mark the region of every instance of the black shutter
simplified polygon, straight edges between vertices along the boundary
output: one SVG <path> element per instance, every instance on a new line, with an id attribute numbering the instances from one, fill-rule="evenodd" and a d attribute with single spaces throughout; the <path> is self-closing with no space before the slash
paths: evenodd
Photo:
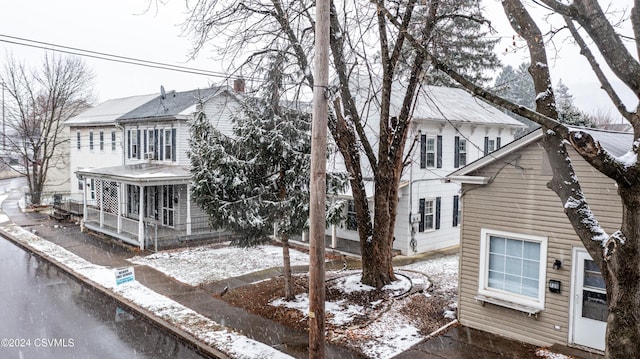
<path id="1" fill-rule="evenodd" d="M 176 152 L 177 154 L 176 147 L 176 129 L 174 128 L 172 128 L 171 133 L 172 133 L 171 138 L 172 136 L 171 142 L 172 140 L 172 161 L 175 162 L 176 160 Z"/>
<path id="2" fill-rule="evenodd" d="M 158 129 L 154 129 L 154 159 L 159 159 L 159 150 L 160 152 L 158 145 L 159 147 L 158 138 Z"/>
<path id="3" fill-rule="evenodd" d="M 426 135 L 421 135 L 420 138 L 420 168 L 426 168 Z"/>
<path id="4" fill-rule="evenodd" d="M 136 130 L 137 134 L 137 159 L 140 159 L 141 157 L 141 134 L 139 129 Z"/>
<path id="5" fill-rule="evenodd" d="M 442 168 L 442 152 L 443 142 L 443 138 L 440 134 L 438 137 L 437 135 L 437 149 L 436 147 L 437 153 L 436 152 L 437 159 L 437 168 Z"/>
<path id="6" fill-rule="evenodd" d="M 440 229 L 441 211 L 441 197 L 436 197 L 435 219 L 435 230 Z"/>
<path id="7" fill-rule="evenodd" d="M 127 130 L 127 158 L 131 158 L 131 130 Z"/>
<path id="8" fill-rule="evenodd" d="M 501 147 L 501 137 L 497 137 L 496 140 L 496 149 L 502 148 Z"/>
<path id="9" fill-rule="evenodd" d="M 164 135 L 164 131 L 165 130 L 161 129 L 159 131 L 159 141 L 158 139 L 159 147 L 159 160 L 163 160 L 164 156 L 164 140 L 163 142 Z"/>
<path id="10" fill-rule="evenodd" d="M 143 130 L 143 136 L 144 140 L 143 142 L 144 144 L 142 148 L 143 153 L 146 153 L 147 149 L 147 130 Z"/>
<path id="11" fill-rule="evenodd" d="M 459 160 L 460 154 L 459 150 L 460 140 L 459 136 L 455 136 L 454 139 L 454 167 L 457 168 L 461 165 L 460 164 Z"/>
<path id="12" fill-rule="evenodd" d="M 459 211 L 459 197 L 460 196 L 456 195 L 454 196 L 453 197 L 453 227 L 457 227 L 459 223 L 458 213 Z"/>
<path id="13" fill-rule="evenodd" d="M 487 155 L 489 152 L 489 137 L 484 136 L 484 155 Z"/>
<path id="14" fill-rule="evenodd" d="M 425 222 L 424 224 L 425 216 L 425 199 L 419 199 L 419 211 L 420 215 L 419 228 L 419 232 L 424 232 L 425 228 Z"/>

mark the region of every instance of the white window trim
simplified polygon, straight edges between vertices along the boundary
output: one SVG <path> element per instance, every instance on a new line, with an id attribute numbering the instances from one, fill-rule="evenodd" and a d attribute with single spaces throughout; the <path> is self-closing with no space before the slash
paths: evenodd
<path id="1" fill-rule="evenodd" d="M 479 281 L 478 294 L 490 298 L 505 301 L 504 307 L 511 307 L 510 303 L 543 310 L 544 308 L 546 289 L 547 246 L 548 238 L 546 237 L 536 236 L 481 228 Z M 540 243 L 540 259 L 539 280 L 538 297 L 534 298 L 488 287 L 488 276 L 489 260 L 488 256 L 489 250 L 489 238 L 491 235 L 517 240 L 521 240 Z M 495 301 L 490 301 L 494 304 L 500 304 Z"/>

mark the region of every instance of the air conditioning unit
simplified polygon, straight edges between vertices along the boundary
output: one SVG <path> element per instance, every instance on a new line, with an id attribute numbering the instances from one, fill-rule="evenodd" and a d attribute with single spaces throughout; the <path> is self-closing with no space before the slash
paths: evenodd
<path id="1" fill-rule="evenodd" d="M 147 160 L 154 160 L 155 158 L 155 156 L 154 152 L 148 152 L 144 153 L 144 159 Z"/>

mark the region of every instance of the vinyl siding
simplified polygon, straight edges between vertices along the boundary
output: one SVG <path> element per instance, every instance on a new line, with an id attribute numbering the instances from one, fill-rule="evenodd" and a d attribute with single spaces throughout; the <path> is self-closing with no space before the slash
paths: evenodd
<path id="1" fill-rule="evenodd" d="M 568 344 L 569 310 L 571 286 L 572 248 L 582 246 L 563 212 L 563 206 L 559 199 L 546 185 L 551 176 L 544 171 L 544 151 L 537 142 L 522 149 L 508 159 L 518 167 L 499 161 L 482 169 L 473 175 L 497 176 L 491 184 L 484 186 L 463 185 L 463 211 L 459 286 L 460 296 L 459 317 L 462 324 L 537 345 Z M 536 317 L 514 310 L 491 304 L 483 305 L 474 299 L 478 292 L 478 278 L 480 267 L 480 233 L 482 228 L 547 237 L 547 247 L 544 309 Z M 575 153 L 571 153 L 573 164 L 587 199 L 604 229 L 610 233 L 620 226 L 620 206 L 614 182 L 594 170 Z M 551 293 L 546 288 L 550 278 L 562 282 L 561 294 Z M 562 260 L 562 269 L 556 271 L 552 267 L 555 259 Z"/>

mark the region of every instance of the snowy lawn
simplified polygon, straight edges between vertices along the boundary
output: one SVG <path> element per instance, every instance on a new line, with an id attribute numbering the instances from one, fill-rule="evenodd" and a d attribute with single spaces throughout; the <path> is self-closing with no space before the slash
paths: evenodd
<path id="1" fill-rule="evenodd" d="M 270 245 L 262 245 L 250 248 L 205 246 L 199 247 L 178 249 L 159 252 L 151 255 L 140 257 L 140 256 L 128 259 L 133 263 L 152 267 L 182 282 L 193 286 L 234 277 L 275 267 L 282 267 L 282 247 Z M 308 254 L 290 248 L 291 265 L 307 265 L 309 261 Z"/>

